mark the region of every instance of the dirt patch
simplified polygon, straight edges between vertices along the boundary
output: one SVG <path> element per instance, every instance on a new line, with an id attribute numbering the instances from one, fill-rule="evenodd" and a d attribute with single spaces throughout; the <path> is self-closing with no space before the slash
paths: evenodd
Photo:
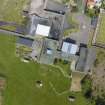
<path id="1" fill-rule="evenodd" d="M 82 90 L 81 87 L 81 80 L 82 80 L 84 76 L 85 75 L 78 72 L 73 72 L 72 75 L 72 81 L 70 90 L 76 92 L 78 92 Z"/>

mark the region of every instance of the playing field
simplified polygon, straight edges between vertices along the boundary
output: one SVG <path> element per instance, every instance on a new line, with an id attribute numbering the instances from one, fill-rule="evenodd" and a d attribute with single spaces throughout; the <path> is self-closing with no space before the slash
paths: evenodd
<path id="1" fill-rule="evenodd" d="M 4 105 L 91 105 L 90 103 L 88 104 L 87 100 L 79 93 L 75 94 L 76 100 L 76 101 L 72 103 L 68 101 L 68 98 L 67 98 L 71 93 L 69 92 L 70 86 L 70 79 L 61 72 L 61 70 L 68 70 L 66 69 L 61 69 L 55 68 L 50 66 L 40 65 L 36 63 L 24 63 L 20 61 L 20 59 L 15 56 L 15 38 L 13 37 L 8 36 L 4 35 L 0 35 L 0 74 L 2 74 L 6 76 L 7 82 L 7 87 L 3 96 L 4 96 Z M 36 86 L 36 82 L 37 80 L 41 80 L 43 84 L 43 86 L 39 88 Z"/>
<path id="2" fill-rule="evenodd" d="M 101 13 L 103 14 L 100 14 L 99 25 L 97 32 L 97 34 L 96 43 L 105 44 L 105 13 Z"/>
<path id="3" fill-rule="evenodd" d="M 29 0 L 0 0 L 0 20 L 9 21 L 18 22 L 16 23 L 21 23 L 23 19 L 22 15 L 22 11 L 24 6 L 28 1 Z"/>

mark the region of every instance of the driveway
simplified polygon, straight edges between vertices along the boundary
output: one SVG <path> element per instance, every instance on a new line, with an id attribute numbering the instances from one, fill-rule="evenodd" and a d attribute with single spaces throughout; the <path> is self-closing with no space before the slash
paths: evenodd
<path id="1" fill-rule="evenodd" d="M 82 13 L 74 13 L 72 14 L 73 20 L 74 20 L 78 23 L 79 27 L 79 28 L 78 32 L 71 33 L 68 37 L 69 37 L 77 42 L 77 44 L 81 43 L 88 44 L 90 32 L 91 26 L 91 19 Z"/>

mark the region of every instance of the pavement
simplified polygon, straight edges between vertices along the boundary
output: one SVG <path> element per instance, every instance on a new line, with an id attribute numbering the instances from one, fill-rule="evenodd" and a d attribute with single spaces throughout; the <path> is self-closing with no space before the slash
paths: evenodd
<path id="1" fill-rule="evenodd" d="M 76 41 L 78 45 L 79 44 L 81 43 L 88 44 L 89 40 L 91 25 L 91 19 L 82 13 L 73 13 L 72 16 L 73 16 L 73 20 L 77 20 L 76 21 L 79 26 L 79 30 L 76 32 L 74 32 L 67 36 L 68 37 Z"/>

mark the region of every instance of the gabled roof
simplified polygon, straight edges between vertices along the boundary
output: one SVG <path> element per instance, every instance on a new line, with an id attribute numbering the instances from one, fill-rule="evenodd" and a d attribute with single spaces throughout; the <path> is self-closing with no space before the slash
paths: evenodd
<path id="1" fill-rule="evenodd" d="M 80 56 L 77 62 L 76 68 L 76 72 L 77 71 L 85 73 L 88 73 L 92 66 L 95 60 L 96 56 L 95 49 L 91 48 L 86 48 L 82 47 L 80 50 Z"/>

